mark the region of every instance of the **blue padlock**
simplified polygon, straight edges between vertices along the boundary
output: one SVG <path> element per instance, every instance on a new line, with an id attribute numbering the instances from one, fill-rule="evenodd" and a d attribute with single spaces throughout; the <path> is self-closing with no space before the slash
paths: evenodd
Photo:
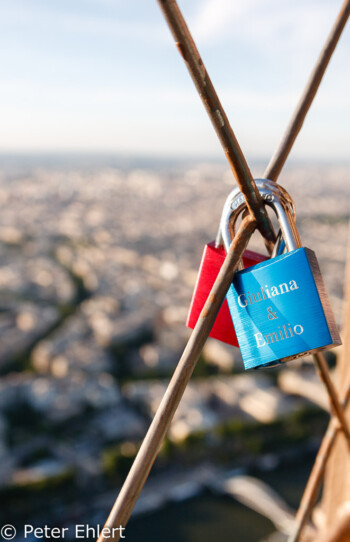
<path id="1" fill-rule="evenodd" d="M 272 207 L 277 217 L 287 252 L 278 255 L 245 270 L 237 271 L 227 295 L 228 304 L 236 332 L 244 364 L 246 369 L 268 367 L 318 351 L 340 345 L 341 341 L 315 254 L 312 250 L 302 247 L 296 227 L 291 200 L 284 189 L 268 180 L 257 180 L 257 186 L 266 204 Z M 229 212 L 222 222 L 221 229 L 226 250 L 231 242 L 229 228 Z"/>

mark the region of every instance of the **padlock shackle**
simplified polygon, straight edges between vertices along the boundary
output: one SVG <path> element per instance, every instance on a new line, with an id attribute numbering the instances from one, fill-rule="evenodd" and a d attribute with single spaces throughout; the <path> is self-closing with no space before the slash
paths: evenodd
<path id="1" fill-rule="evenodd" d="M 228 216 L 228 221 L 230 221 L 230 217 L 232 214 L 231 206 L 231 202 L 240 194 L 242 194 L 238 186 L 236 186 L 229 194 L 226 199 L 223 208 L 222 212 L 219 226 L 215 241 L 216 249 L 223 243 L 225 247 L 226 246 L 222 236 L 222 232 L 224 231 L 223 227 L 223 223 L 224 217 Z M 245 203 L 245 199 L 243 195 L 243 200 Z"/>
<path id="2" fill-rule="evenodd" d="M 293 200 L 284 188 L 269 180 L 265 179 L 256 179 L 255 182 L 265 204 L 269 205 L 274 210 L 280 226 L 286 246 L 288 251 L 292 251 L 301 246 L 299 235 L 295 223 L 295 209 Z M 240 191 L 238 187 L 231 191 L 227 198 L 224 205 L 220 223 L 220 231 L 223 241 L 225 249 L 228 250 L 231 242 L 231 228 L 234 231 L 235 224 L 240 214 L 246 206 L 244 195 Z"/>
<path id="3" fill-rule="evenodd" d="M 288 252 L 295 250 L 301 246 L 301 242 L 295 225 L 295 221 L 293 216 L 288 206 L 283 205 L 280 200 L 276 199 L 272 203 L 268 203 L 274 210 L 276 214 L 286 246 Z"/>

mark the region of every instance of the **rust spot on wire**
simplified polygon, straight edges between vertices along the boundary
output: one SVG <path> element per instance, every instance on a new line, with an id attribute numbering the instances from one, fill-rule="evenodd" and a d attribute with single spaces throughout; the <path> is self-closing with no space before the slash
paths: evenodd
<path id="1" fill-rule="evenodd" d="M 209 301 L 210 303 L 214 303 L 215 299 L 216 299 L 216 295 L 214 293 L 209 296 Z"/>
<path id="2" fill-rule="evenodd" d="M 213 293 L 214 294 L 210 294 L 201 312 L 200 317 L 201 318 L 203 319 L 206 318 L 210 310 L 211 306 L 215 301 L 216 297 L 217 296 Z"/>
<path id="3" fill-rule="evenodd" d="M 186 56 L 186 51 L 184 46 L 183 43 L 179 42 L 176 42 L 176 46 L 182 57 L 185 61 L 187 61 Z"/>

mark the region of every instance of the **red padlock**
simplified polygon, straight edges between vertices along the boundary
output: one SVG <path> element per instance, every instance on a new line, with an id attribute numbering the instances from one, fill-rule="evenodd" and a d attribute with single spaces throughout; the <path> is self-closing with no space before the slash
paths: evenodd
<path id="1" fill-rule="evenodd" d="M 194 328 L 207 298 L 218 274 L 226 256 L 225 249 L 221 246 L 217 249 L 214 241 L 205 246 L 192 299 L 186 324 L 190 328 Z M 234 346 L 238 346 L 238 342 L 236 336 L 226 297 L 221 307 L 209 336 Z M 246 268 L 266 260 L 268 257 L 246 249 L 243 255 L 243 266 Z"/>

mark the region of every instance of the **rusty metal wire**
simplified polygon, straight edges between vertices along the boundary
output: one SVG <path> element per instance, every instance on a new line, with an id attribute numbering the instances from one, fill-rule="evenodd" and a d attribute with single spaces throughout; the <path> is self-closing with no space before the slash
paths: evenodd
<path id="1" fill-rule="evenodd" d="M 257 227 L 266 240 L 271 253 L 275 239 L 275 235 L 269 218 L 261 199 L 250 170 L 224 110 L 205 67 L 194 41 L 191 35 L 181 12 L 175 0 L 157 0 L 173 35 L 178 49 L 184 60 L 224 150 L 226 157 L 235 176 L 238 185 L 246 198 L 248 209 L 257 222 Z"/>
<path id="2" fill-rule="evenodd" d="M 338 15 L 306 86 L 284 134 L 264 173 L 264 177 L 276 181 L 287 159 L 298 134 L 301 128 L 322 80 L 324 74 L 350 14 L 350 0 L 345 0 Z M 302 530 L 310 515 L 323 478 L 325 467 L 332 447 L 341 428 L 349 444 L 349 430 L 339 398 L 329 375 L 328 366 L 323 353 L 314 354 L 313 358 L 321 379 L 326 387 L 333 413 L 337 417 L 332 419 L 322 443 L 303 496 L 296 518 L 296 528 L 289 542 L 298 542 Z"/>
<path id="3" fill-rule="evenodd" d="M 284 134 L 264 173 L 264 177 L 276 182 L 281 171 L 286 161 L 294 143 L 302 127 L 304 121 L 319 87 L 327 67 L 350 14 L 350 0 L 345 0 L 310 77 Z M 312 356 L 320 377 L 326 388 L 333 413 L 337 416 L 338 420 L 350 447 L 350 432 L 340 403 L 339 398 L 329 374 L 327 362 L 323 353 L 320 352 Z"/>
<path id="4" fill-rule="evenodd" d="M 107 532 L 111 533 L 114 527 L 125 526 L 146 480 L 176 410 L 192 374 L 206 340 L 214 323 L 215 319 L 232 281 L 233 274 L 256 226 L 256 220 L 249 215 L 242 221 L 241 226 L 232 242 L 231 246 L 198 320 L 157 411 L 113 508 L 105 525 Z M 111 540 L 110 536 L 104 537 L 102 533 L 97 542 L 104 542 Z M 119 540 L 120 532 L 118 531 L 112 540 Z"/>
<path id="5" fill-rule="evenodd" d="M 305 526 L 309 520 L 313 507 L 317 499 L 321 486 L 325 472 L 326 466 L 336 440 L 341 433 L 338 419 L 334 415 L 330 422 L 318 452 L 301 500 L 299 508 L 296 515 L 294 530 L 288 542 L 297 542 L 302 534 Z M 347 259 L 347 266 L 345 282 L 345 314 L 343 332 L 343 348 L 339 362 L 338 369 L 338 381 L 341 388 L 340 395 L 342 399 L 342 406 L 344 414 L 349 406 L 350 396 L 350 373 L 346 370 L 350 349 L 350 243 L 349 245 Z M 337 495 L 328 494 L 337 502 Z M 344 474 L 346 483 L 346 471 Z"/>
<path id="6" fill-rule="evenodd" d="M 319 57 L 298 104 L 293 114 L 289 124 L 283 136 L 264 173 L 264 177 L 274 181 L 276 181 L 288 157 L 296 138 L 300 131 L 304 121 L 319 87 L 323 76 L 350 14 L 350 0 L 345 0 L 324 47 Z"/>
<path id="7" fill-rule="evenodd" d="M 291 536 L 289 537 L 288 542 L 298 542 L 303 529 L 310 517 L 313 507 L 316 502 L 319 493 L 327 462 L 333 446 L 340 431 L 340 426 L 337 418 L 333 416 L 330 421 L 317 454 L 296 515 L 296 523 L 295 528 Z M 350 382 L 342 400 L 342 408 L 345 410 L 349 402 L 350 396 Z"/>
<path id="8" fill-rule="evenodd" d="M 343 408 L 339 399 L 339 397 L 335 387 L 329 373 L 328 366 L 327 362 L 323 353 L 322 352 L 318 352 L 313 355 L 313 359 L 318 370 L 319 376 L 325 387 L 327 391 L 333 415 L 337 417 L 340 427 L 344 434 L 350 448 L 350 436 L 348 424 L 345 417 Z"/>

